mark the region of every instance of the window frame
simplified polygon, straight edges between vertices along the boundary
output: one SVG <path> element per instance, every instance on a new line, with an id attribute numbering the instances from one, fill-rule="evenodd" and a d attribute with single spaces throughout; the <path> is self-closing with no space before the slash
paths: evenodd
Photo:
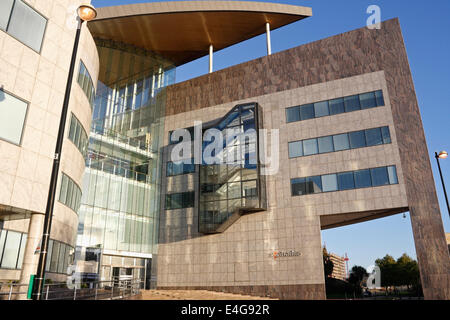
<path id="1" fill-rule="evenodd" d="M 0 87 L 0 91 L 9 95 L 14 98 L 19 99 L 17 100 L 21 101 L 26 104 L 26 109 L 21 132 L 21 137 L 19 143 L 17 143 L 8 139 L 4 138 L 0 136 L 0 140 L 3 141 L 10 143 L 17 146 L 22 146 L 25 130 L 26 125 L 28 118 L 31 102 L 28 101 L 18 96 L 7 90 L 6 90 L 2 87 Z"/>

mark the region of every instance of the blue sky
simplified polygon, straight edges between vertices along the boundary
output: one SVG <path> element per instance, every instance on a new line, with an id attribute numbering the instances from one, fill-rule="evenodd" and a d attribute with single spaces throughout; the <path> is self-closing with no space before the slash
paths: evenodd
<path id="1" fill-rule="evenodd" d="M 273 2 L 313 7 L 313 17 L 295 23 L 272 32 L 272 49 L 274 53 L 304 44 L 365 26 L 368 15 L 366 11 L 369 5 L 375 4 L 381 7 L 382 21 L 396 17 L 400 19 L 422 117 L 434 174 L 445 230 L 450 233 L 450 218 L 447 210 L 436 163 L 433 156 L 435 151 L 450 149 L 450 40 L 450 0 L 434 0 L 431 6 L 430 1 L 414 0 L 347 0 L 343 1 L 329 0 L 271 1 L 259 0 L 263 2 Z M 342 255 L 346 252 L 350 258 L 349 266 L 356 265 L 368 266 L 374 263 L 375 259 L 389 253 L 396 258 L 405 252 L 416 257 L 409 214 L 405 220 L 400 214 L 391 217 L 322 232 L 322 240 L 330 251 Z M 215 53 L 213 69 L 217 70 L 260 57 L 267 53 L 264 35 Z M 194 61 L 177 69 L 177 81 L 179 82 L 205 74 L 208 70 L 208 57 Z M 98 7 L 143 2 L 157 2 L 137 0 L 92 0 L 93 5 Z M 445 181 L 450 189 L 450 159 L 440 161 Z"/>

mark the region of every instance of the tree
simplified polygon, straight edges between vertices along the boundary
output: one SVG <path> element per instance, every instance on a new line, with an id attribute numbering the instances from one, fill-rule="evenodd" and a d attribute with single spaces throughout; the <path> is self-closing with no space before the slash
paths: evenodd
<path id="1" fill-rule="evenodd" d="M 378 267 L 380 268 L 381 276 L 381 286 L 385 287 L 387 292 L 389 287 L 395 285 L 396 271 L 396 263 L 395 259 L 391 256 L 390 255 L 386 255 L 385 257 L 381 259 L 377 259 L 375 262 Z"/>
<path id="2" fill-rule="evenodd" d="M 368 276 L 366 269 L 360 266 L 354 266 L 351 271 L 350 274 L 348 282 L 358 287 L 358 286 L 361 287 L 362 281 L 363 283 L 364 278 Z"/>
<path id="3" fill-rule="evenodd" d="M 323 257 L 324 267 L 325 279 L 326 279 L 332 276 L 334 266 L 333 262 L 331 260 L 330 256 L 327 251 L 325 247 L 323 249 Z"/>

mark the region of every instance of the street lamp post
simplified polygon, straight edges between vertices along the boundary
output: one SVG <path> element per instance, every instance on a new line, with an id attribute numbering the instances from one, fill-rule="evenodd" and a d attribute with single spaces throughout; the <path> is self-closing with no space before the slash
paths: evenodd
<path id="1" fill-rule="evenodd" d="M 43 292 L 46 263 L 51 230 L 52 220 L 56 195 L 56 190 L 63 142 L 67 115 L 76 60 L 82 26 L 85 21 L 90 21 L 96 18 L 97 12 L 93 6 L 86 4 L 79 7 L 77 11 L 78 15 L 78 24 L 68 77 L 60 121 L 54 157 L 52 172 L 44 221 L 44 225 L 37 272 L 34 283 L 32 296 L 33 300 L 41 300 Z"/>
<path id="2" fill-rule="evenodd" d="M 440 159 L 445 159 L 448 157 L 448 153 L 446 151 L 442 151 L 438 154 L 439 153 L 435 152 L 435 157 L 437 162 L 441 180 L 445 197 L 448 211 L 448 212 L 450 216 L 450 209 L 449 202 L 447 194 L 443 177 L 440 165 Z"/>

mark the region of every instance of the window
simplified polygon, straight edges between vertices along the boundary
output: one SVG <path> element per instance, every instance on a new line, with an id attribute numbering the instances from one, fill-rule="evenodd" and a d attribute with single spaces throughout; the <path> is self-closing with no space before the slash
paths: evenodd
<path id="1" fill-rule="evenodd" d="M 294 107 L 286 109 L 286 113 L 287 121 L 288 123 L 293 122 L 299 121 L 301 120 L 300 115 L 300 108 L 298 107 Z"/>
<path id="2" fill-rule="evenodd" d="M 303 142 L 303 146 L 304 154 L 305 156 L 317 154 L 318 152 L 318 150 L 317 139 L 312 139 L 308 140 L 304 140 Z"/>
<path id="3" fill-rule="evenodd" d="M 88 142 L 89 142 L 87 133 L 86 132 L 76 117 L 72 114 L 68 138 L 73 142 L 84 158 L 85 158 L 87 154 Z"/>
<path id="4" fill-rule="evenodd" d="M 385 126 L 387 127 L 382 127 L 381 130 L 383 139 L 383 143 L 386 144 L 387 144 L 391 143 L 391 139 L 389 127 Z"/>
<path id="5" fill-rule="evenodd" d="M 75 182 L 65 174 L 63 172 L 61 179 L 60 186 L 59 202 L 60 202 L 73 210 L 73 211 L 78 212 L 81 202 L 81 197 L 82 193 L 81 190 Z"/>
<path id="6" fill-rule="evenodd" d="M 189 208 L 194 207 L 195 199 L 195 192 L 185 192 L 187 193 L 170 194 L 166 195 L 166 210 L 173 210 L 178 209 Z"/>
<path id="7" fill-rule="evenodd" d="M 353 172 L 348 172 L 346 173 L 341 173 L 337 175 L 338 181 L 338 186 L 339 190 L 346 190 L 355 189 L 354 176 Z"/>
<path id="8" fill-rule="evenodd" d="M 37 52 L 40 52 L 47 23 L 47 19 L 46 19 L 27 4 L 21 0 L 2 0 L 0 6 L 0 28 L 26 45 Z"/>
<path id="9" fill-rule="evenodd" d="M 371 174 L 373 186 L 378 186 L 389 185 L 390 183 L 387 168 L 385 167 L 381 167 L 383 168 L 379 168 L 371 169 Z"/>
<path id="10" fill-rule="evenodd" d="M 333 152 L 334 150 L 333 141 L 333 137 L 331 136 L 327 136 L 329 137 L 324 137 L 318 138 L 318 143 L 319 153 L 324 153 Z"/>
<path id="11" fill-rule="evenodd" d="M 22 266 L 24 251 L 27 239 L 27 235 L 23 233 L 8 230 L 2 229 L 4 230 L 0 230 L 0 268 L 11 269 L 20 269 Z"/>
<path id="12" fill-rule="evenodd" d="M 319 102 L 314 104 L 315 113 L 315 117 L 317 118 L 325 116 L 327 116 L 330 114 L 329 109 L 329 105 L 328 101 L 322 101 L 324 102 Z"/>
<path id="13" fill-rule="evenodd" d="M 381 145 L 384 143 L 381 131 L 381 128 L 376 128 L 372 129 L 366 130 L 366 136 L 367 146 L 374 146 Z"/>
<path id="14" fill-rule="evenodd" d="M 335 151 L 339 151 L 346 150 L 350 149 L 350 146 L 348 134 L 339 134 L 341 135 L 337 135 L 333 136 L 333 140 Z"/>
<path id="15" fill-rule="evenodd" d="M 352 149 L 366 147 L 366 143 L 365 132 L 363 131 L 355 131 L 357 132 L 353 132 L 349 133 L 349 135 L 350 145 Z"/>
<path id="16" fill-rule="evenodd" d="M 347 172 L 302 178 L 291 179 L 291 190 L 292 196 L 296 196 L 310 194 L 314 194 L 324 192 L 342 191 L 356 189 L 381 186 L 398 184 L 398 179 L 395 165 L 394 166 L 385 167 Z"/>
<path id="17" fill-rule="evenodd" d="M 0 139 L 2 139 L 15 144 L 20 145 L 22 137 L 24 125 L 28 107 L 27 103 L 11 95 L 0 89 Z"/>
<path id="18" fill-rule="evenodd" d="M 314 104 L 309 104 L 300 107 L 300 112 L 301 120 L 306 120 L 311 119 L 315 117 Z"/>
<path id="19" fill-rule="evenodd" d="M 84 92 L 92 108 L 94 103 L 95 95 L 95 88 L 93 83 L 92 78 L 85 65 L 81 60 L 80 63 L 78 79 L 77 81 Z"/>
<path id="20" fill-rule="evenodd" d="M 188 164 L 183 163 L 183 162 L 178 164 L 173 162 L 167 162 L 167 169 L 166 174 L 168 177 L 171 176 L 181 175 L 195 172 L 195 166 L 193 163 L 193 159 L 190 159 L 190 163 Z"/>
<path id="21" fill-rule="evenodd" d="M 380 89 L 379 91 L 369 92 L 351 96 L 340 98 L 299 106 L 291 107 L 286 109 L 286 123 L 306 120 L 316 118 L 361 110 L 380 106 L 384 106 L 384 100 L 383 93 Z"/>
<path id="22" fill-rule="evenodd" d="M 292 158 L 299 157 L 303 156 L 303 145 L 302 141 L 298 141 L 296 142 L 292 142 L 288 144 L 289 148 L 289 157 Z"/>

